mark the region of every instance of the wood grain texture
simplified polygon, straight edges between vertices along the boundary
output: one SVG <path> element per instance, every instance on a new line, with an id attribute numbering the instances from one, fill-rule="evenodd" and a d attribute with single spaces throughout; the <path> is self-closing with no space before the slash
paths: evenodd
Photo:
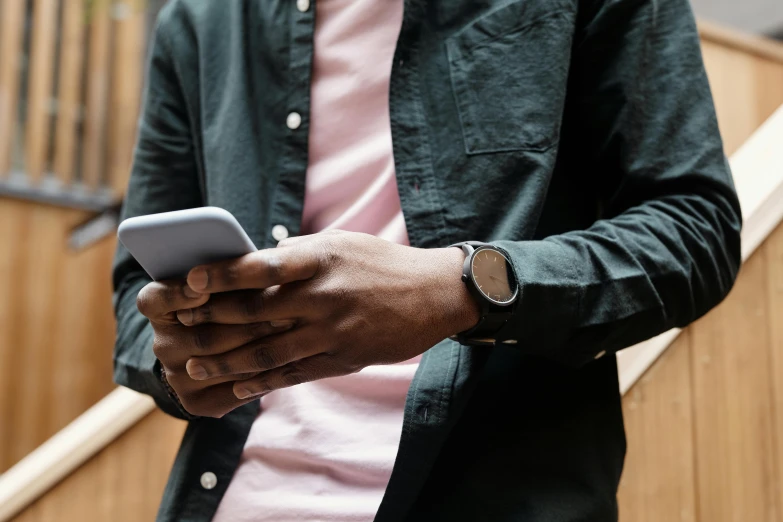
<path id="1" fill-rule="evenodd" d="M 709 42 L 725 48 L 734 49 L 748 55 L 757 56 L 783 64 L 783 45 L 776 40 L 761 36 L 750 34 L 704 20 L 699 20 L 698 29 L 702 42 Z"/>
<path id="2" fill-rule="evenodd" d="M 127 0 L 113 5 L 118 16 L 113 25 L 115 41 L 112 63 L 112 76 L 111 111 L 112 117 L 109 122 L 108 174 L 109 178 L 107 184 L 118 196 L 123 194 L 127 186 L 131 166 L 133 146 L 135 139 L 142 86 L 143 69 L 145 48 L 145 15 L 143 10 L 138 8 L 138 2 Z"/>
<path id="3" fill-rule="evenodd" d="M 0 310 L 0 385 L 4 391 L 0 397 L 0 411 L 5 422 L 0 423 L 0 471 L 5 470 L 101 398 L 112 389 L 112 349 L 114 332 L 109 270 L 115 242 L 110 237 L 88 250 L 76 253 L 66 250 L 66 239 L 70 228 L 88 216 L 84 212 L 0 199 Z"/>
<path id="4" fill-rule="evenodd" d="M 98 188 L 104 176 L 107 141 L 106 137 L 109 101 L 111 46 L 111 23 L 110 3 L 105 0 L 90 3 L 92 8 L 89 14 L 89 45 L 87 53 L 86 98 L 82 158 L 82 180 L 86 187 L 93 189 Z"/>
<path id="5" fill-rule="evenodd" d="M 783 63 L 710 42 L 703 42 L 702 47 L 705 63 L 716 107 L 718 119 L 727 155 L 731 155 L 783 102 Z"/>
<path id="6" fill-rule="evenodd" d="M 776 467 L 775 481 L 777 499 L 783 499 L 783 225 L 771 235 L 765 244 L 768 280 L 767 294 L 768 304 L 770 342 L 768 346 L 769 350 L 770 364 L 769 368 L 773 394 L 772 401 L 772 420 L 774 431 L 774 445 L 771 455 Z M 779 513 L 779 519 L 783 521 L 783 505 L 778 505 Z"/>
<path id="7" fill-rule="evenodd" d="M 0 178 L 6 176 L 10 170 L 12 157 L 12 147 L 14 146 L 17 129 L 18 103 L 20 84 L 20 65 L 22 54 L 23 33 L 25 8 L 25 0 L 1 0 L 0 5 Z"/>
<path id="8" fill-rule="evenodd" d="M 744 264 L 734 289 L 727 299 L 705 317 L 689 327 L 692 340 L 693 398 L 696 462 L 698 477 L 698 507 L 701 520 L 712 522 L 780 521 L 780 500 L 777 495 L 774 459 L 775 437 L 773 422 L 773 389 L 770 372 L 769 322 L 778 319 L 771 316 L 767 304 L 767 272 L 766 245 L 764 245 Z"/>
<path id="9" fill-rule="evenodd" d="M 62 14 L 57 113 L 53 170 L 56 177 L 65 184 L 69 184 L 75 175 L 78 131 L 81 113 L 83 55 L 85 50 L 85 38 L 86 34 L 84 0 L 62 0 Z"/>
<path id="10" fill-rule="evenodd" d="M 50 131 L 56 35 L 58 0 L 34 0 L 31 34 L 30 67 L 25 135 L 25 172 L 31 182 L 35 184 L 39 182 L 48 166 L 48 151 Z"/>
<path id="11" fill-rule="evenodd" d="M 628 442 L 625 469 L 618 493 L 620 517 L 621 521 L 646 522 L 696 522 L 695 481 L 690 363 L 690 336 L 686 329 L 653 366 L 624 397 L 623 406 Z"/>
<path id="12" fill-rule="evenodd" d="M 155 411 L 102 451 L 13 520 L 17 522 L 53 522 L 95 520 L 118 522 L 133 522 L 154 520 L 168 474 L 185 427 L 185 423 L 167 416 L 159 411 Z"/>

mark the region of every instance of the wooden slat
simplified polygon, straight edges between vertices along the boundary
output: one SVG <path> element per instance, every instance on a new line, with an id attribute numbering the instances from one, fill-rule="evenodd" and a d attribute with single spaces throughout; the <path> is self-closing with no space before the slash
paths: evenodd
<path id="1" fill-rule="evenodd" d="M 81 520 L 95 520 L 119 522 L 153 521 L 162 496 L 164 486 L 185 426 L 184 422 L 175 420 L 156 410 L 102 451 L 13 520 L 17 522 L 65 522 Z"/>
<path id="2" fill-rule="evenodd" d="M 775 483 L 773 413 L 772 403 L 773 391 L 770 375 L 769 342 L 769 323 L 780 319 L 770 316 L 766 301 L 767 267 L 765 247 L 763 246 L 744 264 L 734 289 L 728 298 L 708 315 L 690 327 L 693 358 L 693 407 L 695 423 L 695 447 L 698 479 L 698 510 L 704 522 L 779 521 L 780 500 Z"/>
<path id="3" fill-rule="evenodd" d="M 82 179 L 87 188 L 98 188 L 105 169 L 105 154 L 109 91 L 111 48 L 111 22 L 109 2 L 104 0 L 91 3 L 92 9 L 89 15 L 89 46 L 87 60 L 86 91 L 84 134 L 82 156 Z"/>
<path id="4" fill-rule="evenodd" d="M 772 39 L 746 33 L 732 29 L 726 26 L 705 21 L 700 21 L 698 25 L 699 33 L 702 41 L 718 44 L 722 47 L 737 50 L 747 55 L 751 55 L 783 64 L 783 44 L 777 41 Z"/>
<path id="5" fill-rule="evenodd" d="M 741 51 L 705 41 L 702 46 L 706 68 L 708 73 L 726 153 L 730 156 L 783 102 L 783 63 L 778 62 L 747 54 Z"/>
<path id="6" fill-rule="evenodd" d="M 57 0 L 34 0 L 31 35 L 30 68 L 27 107 L 27 117 L 25 133 L 25 171 L 31 182 L 35 184 L 40 181 L 47 166 L 51 116 L 51 103 L 52 99 L 57 12 L 58 4 Z"/>
<path id="7" fill-rule="evenodd" d="M 110 130 L 109 161 L 109 179 L 107 185 L 120 195 L 125 191 L 130 169 L 143 81 L 145 38 L 145 12 L 138 8 L 138 3 L 128 0 L 115 4 L 114 9 L 117 18 L 114 24 L 115 50 L 112 62 L 112 87 Z"/>
<path id="8" fill-rule="evenodd" d="M 49 400 L 57 405 L 49 412 L 48 423 L 50 433 L 60 429 L 101 399 L 113 388 L 111 348 L 113 344 L 115 324 L 111 302 L 110 268 L 116 242 L 113 237 L 109 237 L 85 250 L 77 252 L 61 252 L 59 258 L 57 289 L 51 293 L 59 295 L 57 310 L 49 320 L 60 341 L 48 351 L 54 367 L 59 370 L 50 376 L 52 394 Z M 67 395 L 73 399 L 66 402 L 56 399 Z"/>
<path id="9" fill-rule="evenodd" d="M 62 14 L 61 47 L 59 68 L 57 114 L 53 168 L 56 177 L 64 183 L 69 184 L 73 179 L 76 162 L 78 126 L 81 110 L 82 86 L 82 71 L 85 40 L 85 19 L 84 0 L 63 0 Z"/>
<path id="10" fill-rule="evenodd" d="M 66 241 L 70 229 L 87 217 L 89 213 L 26 202 L 0 199 L 0 415 L 0 473 L 11 466 L 113 389 L 111 348 L 114 338 L 114 322 L 111 303 L 110 265 L 115 243 L 114 238 L 108 238 L 89 249 L 75 253 L 66 249 Z"/>
<path id="11" fill-rule="evenodd" d="M 691 405 L 690 338 L 686 329 L 655 364 L 623 398 L 623 406 L 628 444 L 625 468 L 618 493 L 620 522 L 693 522 L 697 520 L 695 509 L 695 478 L 693 443 L 693 429 Z"/>
<path id="12" fill-rule="evenodd" d="M 19 328 L 23 315 L 23 310 L 15 298 L 24 294 L 23 280 L 25 276 L 26 265 L 24 257 L 19 255 L 19 250 L 24 251 L 28 242 L 31 241 L 29 223 L 23 210 L 27 204 L 17 201 L 0 201 L 0 420 L 0 473 L 4 472 L 16 459 L 12 451 L 13 442 L 16 438 L 16 429 L 8 422 L 17 406 L 18 392 L 15 388 L 15 374 L 19 373 L 14 365 L 18 350 L 23 347 L 21 333 Z"/>
<path id="13" fill-rule="evenodd" d="M 17 130 L 18 102 L 20 83 L 20 64 L 22 51 L 24 20 L 26 0 L 1 0 L 0 5 L 0 178 L 4 177 L 10 170 L 12 155 L 12 148 L 15 143 L 15 135 Z"/>
<path id="14" fill-rule="evenodd" d="M 776 468 L 775 481 L 777 485 L 777 499 L 783 499 L 783 319 L 783 264 L 783 225 L 771 235 L 765 245 L 767 249 L 768 297 L 770 320 L 770 342 L 768 346 L 770 361 L 770 369 L 773 394 L 772 398 L 774 438 L 775 446 L 772 454 L 776 459 Z M 783 506 L 777 506 L 781 511 L 779 520 L 783 520 Z"/>
<path id="15" fill-rule="evenodd" d="M 17 251 L 26 265 L 24 273 L 18 276 L 22 281 L 22 293 L 16 296 L 16 304 L 22 311 L 21 322 L 18 326 L 20 334 L 12 367 L 17 369 L 11 377 L 15 389 L 13 414 L 10 419 L 14 432 L 12 455 L 16 460 L 22 458 L 50 435 L 49 417 L 54 404 L 50 401 L 52 376 L 56 370 L 52 364 L 52 347 L 59 341 L 49 320 L 58 313 L 57 305 L 60 299 L 58 275 L 59 266 L 52 261 L 62 257 L 65 238 L 62 227 L 56 224 L 61 215 L 49 207 L 31 205 L 28 215 L 30 232 L 35 231 L 31 241 L 27 242 L 26 249 Z M 17 370 L 24 367 L 23 372 Z"/>

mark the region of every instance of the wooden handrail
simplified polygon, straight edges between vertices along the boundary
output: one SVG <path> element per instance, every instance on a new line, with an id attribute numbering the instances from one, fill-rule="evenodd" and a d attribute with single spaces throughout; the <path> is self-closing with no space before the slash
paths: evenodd
<path id="1" fill-rule="evenodd" d="M 710 22 L 700 21 L 698 24 L 698 28 L 701 39 L 704 41 L 712 42 L 747 53 L 774 61 L 783 63 L 783 43 L 761 36 L 751 35 Z"/>
<path id="2" fill-rule="evenodd" d="M 742 235 L 742 260 L 746 260 L 783 219 L 783 149 L 780 145 L 783 140 L 783 106 L 781 106 L 745 143 L 731 158 L 731 166 L 737 191 L 741 204 L 744 220 Z M 618 361 L 620 385 L 623 394 L 628 391 L 680 333 L 680 329 L 673 329 L 649 340 L 629 348 L 618 353 Z"/>
<path id="3" fill-rule="evenodd" d="M 154 401 L 148 397 L 125 388 L 118 387 L 97 403 L 0 476 L 0 522 L 5 522 L 45 493 L 60 481 L 152 411 L 155 407 Z"/>

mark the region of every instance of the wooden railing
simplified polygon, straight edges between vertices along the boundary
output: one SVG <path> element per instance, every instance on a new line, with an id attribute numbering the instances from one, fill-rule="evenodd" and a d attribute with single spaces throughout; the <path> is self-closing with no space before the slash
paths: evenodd
<path id="1" fill-rule="evenodd" d="M 0 194 L 95 210 L 102 210 L 121 195 L 127 182 L 140 100 L 146 42 L 147 15 L 140 0 L 1 0 L 0 5 Z"/>

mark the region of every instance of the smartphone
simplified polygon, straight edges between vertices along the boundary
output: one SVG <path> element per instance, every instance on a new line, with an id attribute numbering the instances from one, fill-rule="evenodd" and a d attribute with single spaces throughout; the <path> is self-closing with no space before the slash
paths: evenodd
<path id="1" fill-rule="evenodd" d="M 190 269 L 198 265 L 239 257 L 258 250 L 234 216 L 226 210 L 216 207 L 202 207 L 190 209 L 128 218 L 119 225 L 118 238 L 136 260 L 153 280 L 185 278 Z"/>

